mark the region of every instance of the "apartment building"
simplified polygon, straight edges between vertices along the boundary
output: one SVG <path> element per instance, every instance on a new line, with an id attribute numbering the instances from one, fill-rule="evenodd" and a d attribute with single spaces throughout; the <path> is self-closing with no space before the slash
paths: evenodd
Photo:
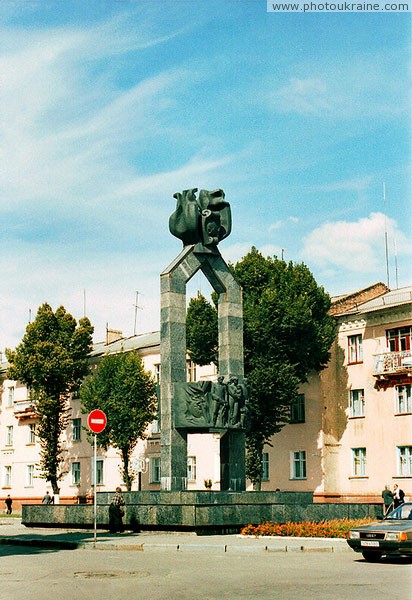
<path id="1" fill-rule="evenodd" d="M 28 390 L 22 383 L 6 379 L 7 363 L 2 361 L 0 369 L 0 500 L 10 494 L 13 499 L 13 505 L 17 511 L 22 502 L 40 502 L 47 489 L 51 490 L 50 486 L 42 477 L 39 469 L 40 449 L 36 433 L 36 415 Z M 87 415 L 82 414 L 80 399 L 73 396 L 70 402 L 70 416 L 68 426 L 62 437 L 64 475 L 59 484 L 61 502 L 82 502 L 92 495 L 94 480 L 93 440 L 88 436 Z M 109 331 L 106 341 L 95 344 L 90 356 L 91 365 L 107 354 L 135 350 L 141 355 L 145 367 L 159 382 L 160 372 L 160 336 L 159 332 L 123 338 L 121 332 Z M 154 421 L 148 428 L 146 440 L 139 441 L 132 459 L 137 474 L 133 489 L 160 489 L 160 434 L 158 421 Z M 121 460 L 115 447 L 106 451 L 98 447 L 96 470 L 98 491 L 113 491 L 121 482 Z M 189 381 L 217 378 L 215 366 L 200 367 L 187 360 L 187 377 Z M 196 485 L 196 461 L 190 458 L 201 453 L 198 440 L 189 445 L 189 464 L 193 464 L 188 483 L 189 489 Z M 210 473 L 208 467 L 205 472 Z"/>
<path id="2" fill-rule="evenodd" d="M 391 291 L 381 283 L 334 300 L 332 311 L 338 323 L 338 334 L 328 366 L 319 374 L 313 374 L 302 388 L 298 401 L 291 408 L 290 423 L 274 436 L 264 453 L 262 490 L 312 491 L 317 501 L 377 501 L 384 486 L 398 484 L 412 499 L 412 286 Z M 2 363 L 0 372 L 1 390 L 0 419 L 0 498 L 11 495 L 15 503 L 40 501 L 48 486 L 39 473 L 39 446 L 36 437 L 36 417 L 27 389 L 21 383 L 5 379 L 7 365 Z M 79 398 L 72 398 L 70 421 L 63 438 L 65 474 L 60 484 L 60 500 L 66 502 L 82 501 L 91 494 L 94 479 L 93 449 L 86 430 L 86 415 L 82 414 Z M 187 489 L 204 489 L 206 481 L 211 481 L 213 489 L 218 490 L 220 475 L 219 434 L 192 434 L 188 436 L 188 454 Z M 92 365 L 107 353 L 138 350 L 146 367 L 159 381 L 160 373 L 160 334 L 156 332 L 125 338 L 118 332 L 111 331 L 104 342 L 95 345 L 90 357 Z M 139 442 L 134 454 L 134 465 L 138 473 L 132 489 L 160 489 L 160 441 L 159 422 L 149 425 L 147 439 Z M 111 491 L 120 483 L 120 460 L 115 448 L 104 451 L 98 447 L 97 490 Z M 187 361 L 187 376 L 189 381 L 217 379 L 215 366 L 199 367 Z"/>
<path id="3" fill-rule="evenodd" d="M 367 289 L 334 300 L 332 311 L 338 323 L 338 337 L 332 349 L 330 363 L 321 373 L 312 375 L 302 388 L 299 400 L 291 409 L 290 423 L 272 438 L 273 447 L 265 447 L 263 489 L 283 489 L 301 491 L 314 491 L 317 501 L 378 501 L 384 486 L 398 484 L 412 499 L 412 286 L 391 291 L 380 283 Z"/>

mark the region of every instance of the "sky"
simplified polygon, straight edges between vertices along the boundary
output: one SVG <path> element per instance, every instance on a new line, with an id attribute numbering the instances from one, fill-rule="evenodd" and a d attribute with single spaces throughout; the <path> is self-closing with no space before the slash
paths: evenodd
<path id="1" fill-rule="evenodd" d="M 232 234 L 218 246 L 225 261 L 237 262 L 255 245 L 264 255 L 307 264 L 319 284 L 332 295 L 348 293 L 382 280 L 393 288 L 411 285 L 411 24 L 410 13 L 267 13 L 265 0 L 88 0 L 1 0 L 0 9 L 0 250 L 1 254 L 0 349 L 16 347 L 40 305 L 47 302 L 55 309 L 62 304 L 77 320 L 86 313 L 95 328 L 94 341 L 104 340 L 106 326 L 122 330 L 125 336 L 159 330 L 160 274 L 180 252 L 182 243 L 168 232 L 168 220 L 175 207 L 174 193 L 188 188 L 223 189 L 232 208 Z M 209 289 L 202 275 L 196 275 L 188 286 L 188 297 L 199 289 L 207 295 Z"/>

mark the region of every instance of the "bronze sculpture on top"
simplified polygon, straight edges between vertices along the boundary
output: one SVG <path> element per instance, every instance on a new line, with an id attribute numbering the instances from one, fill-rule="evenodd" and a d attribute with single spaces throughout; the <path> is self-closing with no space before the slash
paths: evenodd
<path id="1" fill-rule="evenodd" d="M 245 433 L 248 397 L 247 386 L 243 376 L 243 318 L 241 289 L 219 251 L 218 244 L 230 234 L 232 226 L 231 208 L 222 189 L 210 191 L 192 188 L 174 194 L 176 208 L 169 220 L 169 231 L 183 242 L 183 250 L 161 275 L 161 378 L 160 409 L 161 431 L 161 489 L 174 490 L 185 489 L 187 470 L 187 435 L 194 432 L 203 433 L 214 432 L 220 435 L 220 452 L 221 462 L 220 485 L 221 490 L 233 489 L 239 491 L 245 489 Z M 186 382 L 186 284 L 200 269 L 218 295 L 218 330 L 219 342 L 218 377 L 217 381 Z"/>
<path id="2" fill-rule="evenodd" d="M 169 219 L 169 229 L 172 234 L 182 240 L 184 246 L 200 244 L 198 250 L 215 252 L 218 243 L 230 234 L 232 225 L 230 204 L 225 199 L 225 193 L 220 188 L 213 191 L 200 190 L 198 198 L 196 194 L 198 187 L 173 194 L 177 201 L 176 209 Z"/>

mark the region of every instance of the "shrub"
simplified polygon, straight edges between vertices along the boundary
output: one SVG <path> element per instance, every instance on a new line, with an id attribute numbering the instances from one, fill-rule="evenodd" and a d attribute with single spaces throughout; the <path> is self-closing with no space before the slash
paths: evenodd
<path id="1" fill-rule="evenodd" d="M 327 521 L 315 522 L 301 522 L 299 523 L 289 522 L 282 524 L 274 522 L 268 522 L 257 525 L 248 525 L 241 530 L 241 535 L 257 536 L 279 536 L 302 537 L 344 538 L 347 538 L 349 530 L 357 526 L 370 523 L 374 519 L 368 518 L 361 519 L 335 519 Z"/>

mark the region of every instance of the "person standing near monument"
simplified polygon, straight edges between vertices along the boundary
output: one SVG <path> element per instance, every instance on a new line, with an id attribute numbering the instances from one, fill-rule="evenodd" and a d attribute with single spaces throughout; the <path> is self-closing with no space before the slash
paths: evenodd
<path id="1" fill-rule="evenodd" d="M 385 509 L 384 514 L 386 515 L 393 507 L 393 500 L 394 496 L 388 485 L 385 485 L 385 487 L 381 494 L 383 499 Z"/>
<path id="2" fill-rule="evenodd" d="M 402 504 L 404 503 L 404 497 L 405 495 L 403 490 L 399 488 L 399 487 L 396 483 L 394 486 L 393 492 L 393 496 L 394 508 L 396 508 Z"/>
<path id="3" fill-rule="evenodd" d="M 49 505 L 53 503 L 53 499 L 50 495 L 48 489 L 45 495 L 42 500 L 42 503 L 46 505 Z"/>
<path id="4" fill-rule="evenodd" d="M 109 529 L 111 533 L 122 532 L 124 531 L 123 521 L 125 500 L 121 492 L 121 487 L 116 487 L 115 493 L 112 498 L 109 508 Z"/>
<path id="5" fill-rule="evenodd" d="M 6 514 L 11 514 L 12 512 L 12 505 L 13 501 L 9 494 L 5 500 L 6 510 Z"/>

